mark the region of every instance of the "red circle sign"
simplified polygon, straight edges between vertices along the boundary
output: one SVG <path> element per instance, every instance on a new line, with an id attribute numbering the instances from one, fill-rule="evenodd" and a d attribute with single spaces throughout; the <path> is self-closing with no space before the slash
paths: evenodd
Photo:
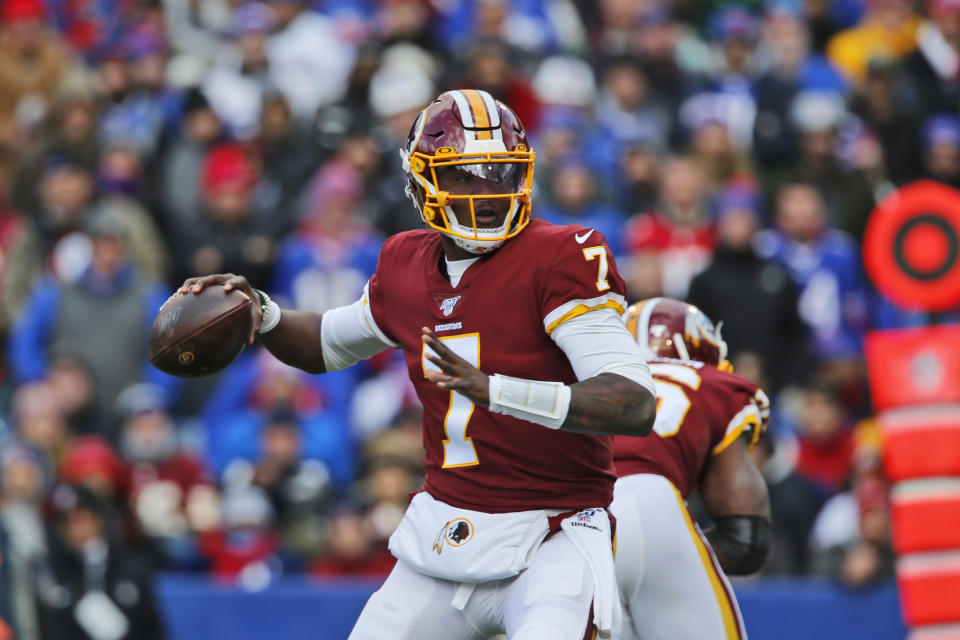
<path id="1" fill-rule="evenodd" d="M 903 243 L 903 250 L 904 260 L 914 268 L 922 272 L 929 272 L 935 270 L 946 262 L 949 249 L 949 243 L 942 230 L 934 224 L 927 222 L 916 225 L 906 233 Z"/>
<path id="2" fill-rule="evenodd" d="M 960 306 L 960 191 L 934 181 L 919 181 L 901 188 L 883 200 L 874 210 L 868 222 L 864 239 L 864 263 L 869 275 L 879 290 L 893 301 L 903 306 L 933 311 L 946 311 Z"/>

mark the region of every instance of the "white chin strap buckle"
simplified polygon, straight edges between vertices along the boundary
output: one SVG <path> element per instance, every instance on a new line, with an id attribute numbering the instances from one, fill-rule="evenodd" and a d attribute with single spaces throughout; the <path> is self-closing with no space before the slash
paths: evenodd
<path id="1" fill-rule="evenodd" d="M 483 254 L 488 253 L 500 247 L 504 242 L 504 240 L 479 240 L 467 239 L 456 236 L 450 236 L 458 246 L 472 253 L 479 254 Z"/>

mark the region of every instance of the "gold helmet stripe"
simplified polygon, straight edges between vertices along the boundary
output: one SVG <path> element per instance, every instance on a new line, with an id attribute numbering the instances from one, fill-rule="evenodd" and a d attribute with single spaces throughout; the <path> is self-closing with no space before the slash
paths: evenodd
<path id="1" fill-rule="evenodd" d="M 484 100 L 480 93 L 475 90 L 463 90 L 462 92 L 467 99 L 474 121 L 475 127 L 481 130 L 476 132 L 477 140 L 491 140 L 492 138 L 490 115 Z"/>

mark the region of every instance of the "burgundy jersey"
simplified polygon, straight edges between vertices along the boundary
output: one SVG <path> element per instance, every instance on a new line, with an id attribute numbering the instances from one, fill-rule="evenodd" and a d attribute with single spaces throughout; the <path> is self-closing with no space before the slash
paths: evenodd
<path id="1" fill-rule="evenodd" d="M 723 451 L 747 431 L 752 445 L 761 436 L 769 411 L 769 401 L 762 390 L 743 378 L 700 362 L 669 359 L 654 359 L 649 363 L 657 391 L 657 416 L 652 434 L 644 438 L 618 437 L 614 439 L 616 471 L 619 477 L 635 474 L 650 473 L 667 477 L 686 498 L 697 486 L 703 469 L 709 457 Z"/>
<path id="2" fill-rule="evenodd" d="M 594 309 L 609 308 L 624 312 L 624 284 L 604 240 L 598 231 L 576 226 L 558 226 L 534 219 L 523 232 L 469 267 L 455 289 L 445 276 L 440 233 L 430 230 L 409 231 L 389 238 L 382 248 L 376 272 L 368 284 L 367 297 L 373 319 L 380 330 L 403 349 L 410 375 L 424 408 L 425 490 L 437 499 L 455 506 L 491 513 L 547 508 L 569 509 L 610 504 L 615 476 L 612 461 L 612 438 L 577 434 L 552 429 L 480 408 L 458 393 L 443 390 L 425 379 L 425 368 L 436 366 L 425 359 L 420 328 L 429 326 L 447 346 L 486 373 L 571 384 L 577 381 L 568 359 L 549 336 L 560 323 Z"/>

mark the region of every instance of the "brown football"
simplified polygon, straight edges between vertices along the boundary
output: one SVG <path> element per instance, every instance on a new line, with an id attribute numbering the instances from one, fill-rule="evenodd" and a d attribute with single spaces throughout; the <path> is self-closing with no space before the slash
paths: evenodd
<path id="1" fill-rule="evenodd" d="M 174 295 L 162 306 L 151 328 L 148 343 L 148 356 L 151 363 L 160 370 L 172 375 L 183 377 L 197 377 L 217 372 L 232 362 L 243 350 L 253 325 L 253 304 L 248 296 L 237 290 L 226 292 L 222 285 L 206 286 L 201 292 Z"/>

